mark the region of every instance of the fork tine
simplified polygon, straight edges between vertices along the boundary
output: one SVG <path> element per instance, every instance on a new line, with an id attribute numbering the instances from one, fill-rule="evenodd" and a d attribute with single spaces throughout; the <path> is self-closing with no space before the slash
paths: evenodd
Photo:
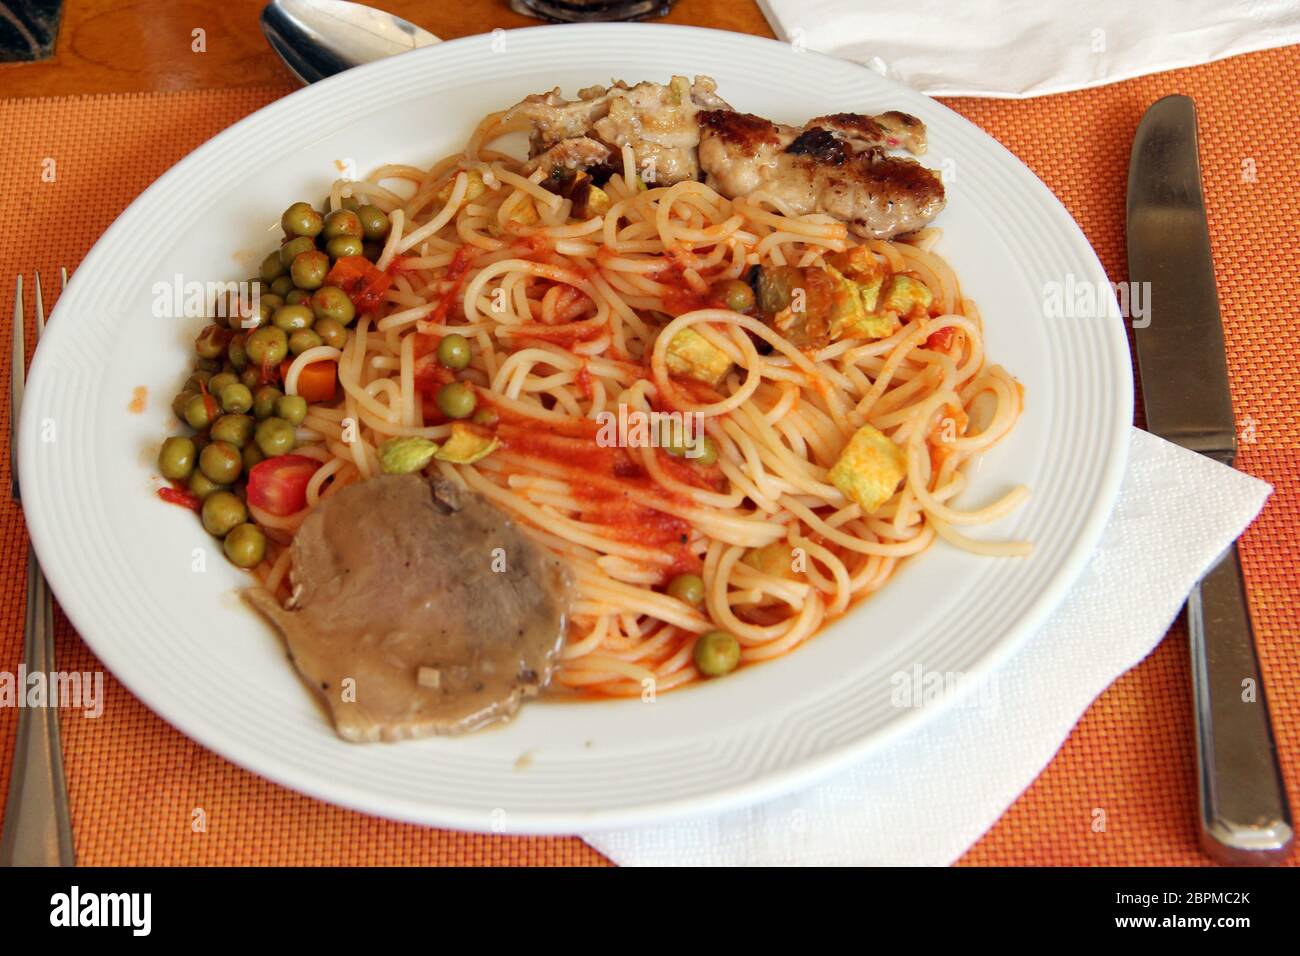
<path id="1" fill-rule="evenodd" d="M 41 277 L 39 271 L 34 272 L 34 299 L 36 318 L 36 337 L 38 342 L 44 331 L 46 319 L 42 296 Z"/>
<path id="2" fill-rule="evenodd" d="M 23 276 L 19 274 L 16 280 L 14 313 L 12 332 L 11 371 L 10 446 L 11 495 L 15 501 L 20 499 L 17 464 L 17 440 L 18 418 L 23 396 L 25 373 L 25 348 L 23 290 Z"/>

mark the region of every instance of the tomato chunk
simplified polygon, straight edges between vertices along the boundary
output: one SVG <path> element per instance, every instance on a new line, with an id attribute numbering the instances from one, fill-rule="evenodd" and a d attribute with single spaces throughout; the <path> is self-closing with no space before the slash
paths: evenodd
<path id="1" fill-rule="evenodd" d="M 158 488 L 158 495 L 163 501 L 184 507 L 197 512 L 201 510 L 202 504 L 199 498 L 190 492 L 173 487 Z"/>
<path id="2" fill-rule="evenodd" d="M 377 311 L 382 302 L 383 296 L 394 280 L 390 272 L 380 270 L 363 256 L 346 256 L 338 259 L 327 275 L 325 283 L 340 287 L 348 294 L 358 312 L 364 313 Z"/>
<path id="3" fill-rule="evenodd" d="M 282 517 L 294 514 L 306 507 L 306 491 L 309 480 L 320 466 L 320 461 L 305 456 L 288 454 L 268 458 L 254 466 L 248 474 L 247 499 L 249 504 L 278 517 Z"/>

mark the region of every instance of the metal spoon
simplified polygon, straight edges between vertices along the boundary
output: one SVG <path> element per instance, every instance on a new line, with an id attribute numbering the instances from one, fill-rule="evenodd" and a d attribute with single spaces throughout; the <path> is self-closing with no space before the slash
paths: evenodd
<path id="1" fill-rule="evenodd" d="M 308 84 L 359 65 L 440 42 L 440 38 L 403 19 L 379 10 L 343 0 L 274 0 L 262 10 L 261 25 L 268 42 L 295 75 Z"/>

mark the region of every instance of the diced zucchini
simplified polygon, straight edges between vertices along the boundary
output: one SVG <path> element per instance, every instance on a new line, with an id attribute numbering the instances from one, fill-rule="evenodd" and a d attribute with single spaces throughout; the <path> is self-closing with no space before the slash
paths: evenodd
<path id="1" fill-rule="evenodd" d="M 456 464 L 472 464 L 483 459 L 496 449 L 500 443 L 496 437 L 487 435 L 463 422 L 453 422 L 451 426 L 452 433 L 436 453 L 436 459 Z"/>
<path id="2" fill-rule="evenodd" d="M 933 300 L 932 292 L 918 278 L 902 273 L 892 275 L 885 287 L 883 298 L 880 305 L 880 311 L 893 311 L 902 316 L 910 316 L 918 312 L 927 313 Z"/>
<path id="3" fill-rule="evenodd" d="M 488 190 L 479 171 L 474 169 L 466 171 L 467 181 L 467 186 L 462 206 L 466 203 L 471 202 L 482 196 Z M 444 205 L 449 202 L 456 183 L 457 177 L 453 176 L 440 190 L 435 198 Z"/>
<path id="4" fill-rule="evenodd" d="M 892 496 L 906 473 L 906 452 L 878 429 L 866 424 L 856 431 L 828 475 L 830 481 L 850 499 L 858 504 L 865 514 L 871 515 Z"/>
<path id="5" fill-rule="evenodd" d="M 901 326 L 896 316 L 875 314 L 873 310 L 883 279 L 883 273 L 879 272 L 865 284 L 847 279 L 835 267 L 828 265 L 826 269 L 836 283 L 835 305 L 829 334 L 833 340 L 848 338 L 880 339 L 890 335 Z"/>
<path id="6" fill-rule="evenodd" d="M 759 314 L 770 320 L 774 318 L 780 313 L 790 308 L 794 295 L 794 290 L 803 285 L 799 269 L 789 266 L 764 266 L 758 268 L 755 284 L 756 302 Z"/>
<path id="7" fill-rule="evenodd" d="M 434 442 L 426 438 L 415 436 L 391 438 L 380 444 L 377 449 L 382 471 L 387 474 L 404 474 L 417 471 L 425 467 L 434 457 L 440 447 Z"/>
<path id="8" fill-rule="evenodd" d="M 689 327 L 676 333 L 666 349 L 665 362 L 670 371 L 716 386 L 722 382 L 731 367 L 731 360 L 727 353 L 714 345 L 700 333 Z"/>
<path id="9" fill-rule="evenodd" d="M 876 313 L 880 297 L 880 293 L 884 283 L 885 276 L 883 269 L 868 281 L 858 281 L 858 292 L 867 313 Z"/>
<path id="10" fill-rule="evenodd" d="M 826 258 L 827 263 L 848 278 L 859 283 L 864 283 L 877 277 L 883 278 L 884 266 L 875 257 L 866 246 L 859 245 L 831 255 Z"/>

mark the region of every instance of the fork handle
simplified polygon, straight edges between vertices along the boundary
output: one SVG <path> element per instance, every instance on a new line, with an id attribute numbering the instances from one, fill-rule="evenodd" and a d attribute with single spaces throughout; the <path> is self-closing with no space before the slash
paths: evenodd
<path id="1" fill-rule="evenodd" d="M 75 859 L 59 737 L 57 702 L 46 700 L 46 706 L 24 707 L 20 710 L 3 834 L 0 838 L 0 866 L 72 866 Z M 50 592 L 33 550 L 29 546 L 27 599 L 24 656 L 29 673 L 48 673 L 53 659 L 53 607 Z"/>
<path id="2" fill-rule="evenodd" d="M 1293 844 L 1293 827 L 1282 779 L 1256 650 L 1237 548 L 1234 542 L 1193 590 L 1187 604 L 1197 736 L 1202 848 L 1217 861 L 1234 865 L 1275 863 L 1287 855 Z"/>

